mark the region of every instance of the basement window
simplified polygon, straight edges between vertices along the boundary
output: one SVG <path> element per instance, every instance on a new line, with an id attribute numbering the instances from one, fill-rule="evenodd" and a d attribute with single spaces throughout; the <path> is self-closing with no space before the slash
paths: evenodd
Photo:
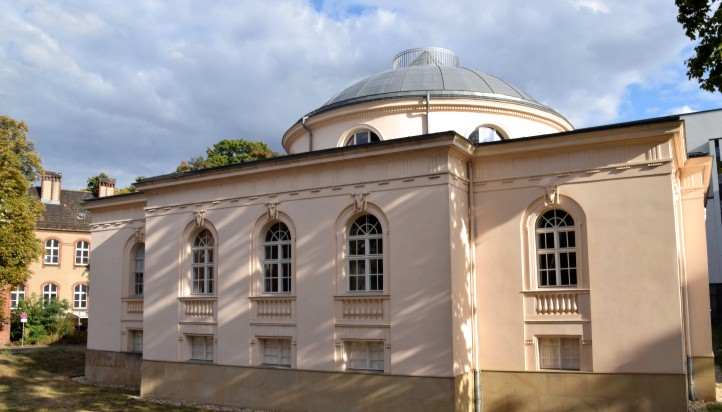
<path id="1" fill-rule="evenodd" d="M 540 369 L 545 370 L 580 370 L 580 339 L 577 335 L 576 337 L 538 337 L 539 355 L 539 361 Z"/>
<path id="2" fill-rule="evenodd" d="M 190 343 L 191 347 L 191 360 L 199 361 L 212 362 L 213 360 L 213 336 L 189 336 Z"/>
<path id="3" fill-rule="evenodd" d="M 351 370 L 363 370 L 368 371 L 383 372 L 385 368 L 384 343 L 381 341 L 347 341 L 344 346 L 345 352 L 346 369 Z"/>

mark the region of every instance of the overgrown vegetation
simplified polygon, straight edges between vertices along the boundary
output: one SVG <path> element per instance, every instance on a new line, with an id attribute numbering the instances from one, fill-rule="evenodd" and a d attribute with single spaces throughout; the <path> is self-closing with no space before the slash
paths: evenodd
<path id="1" fill-rule="evenodd" d="M 67 341 L 69 340 L 74 341 L 76 318 L 69 313 L 69 305 L 66 300 L 43 303 L 42 300 L 33 296 L 20 302 L 17 310 L 13 310 L 11 317 L 11 340 L 19 342 L 21 340 L 23 327 L 20 321 L 20 313 L 25 311 L 28 315 L 28 320 L 25 326 L 25 344 L 47 344 L 57 342 L 61 340 Z"/>

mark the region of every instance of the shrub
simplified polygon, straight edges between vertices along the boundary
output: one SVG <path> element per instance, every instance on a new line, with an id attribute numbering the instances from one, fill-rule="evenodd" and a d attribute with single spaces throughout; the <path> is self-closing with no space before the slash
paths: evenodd
<path id="1" fill-rule="evenodd" d="M 20 302 L 17 309 L 12 311 L 11 320 L 11 340 L 20 342 L 22 333 L 22 325 L 20 321 L 20 313 L 25 311 L 28 315 L 28 320 L 25 326 L 25 343 L 29 344 L 46 343 L 51 343 L 60 339 L 64 336 L 72 334 L 74 330 L 74 321 L 72 315 L 68 312 L 69 306 L 68 301 L 53 301 L 45 305 L 40 298 L 33 296 Z"/>

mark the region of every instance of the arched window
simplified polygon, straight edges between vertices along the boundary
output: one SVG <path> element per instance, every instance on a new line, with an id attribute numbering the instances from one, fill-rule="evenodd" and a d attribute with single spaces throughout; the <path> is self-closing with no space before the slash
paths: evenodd
<path id="1" fill-rule="evenodd" d="M 372 143 L 380 142 L 381 140 L 377 134 L 369 129 L 358 129 L 351 134 L 347 139 L 345 143 L 346 146 L 351 146 Z"/>
<path id="2" fill-rule="evenodd" d="M 481 126 L 474 129 L 469 136 L 469 140 L 475 143 L 484 143 L 503 140 L 505 138 L 503 133 L 497 129 L 493 127 L 489 126 Z"/>
<path id="3" fill-rule="evenodd" d="M 133 257 L 133 271 L 131 285 L 131 290 L 134 296 L 140 297 L 143 296 L 144 290 L 144 268 L 145 258 L 144 245 L 145 244 L 141 243 L 135 246 L 135 251 Z"/>
<path id="4" fill-rule="evenodd" d="M 214 294 L 214 242 L 213 235 L 207 229 L 200 232 L 194 239 L 192 245 L 192 294 Z"/>
<path id="5" fill-rule="evenodd" d="M 349 291 L 380 291 L 384 290 L 383 273 L 383 249 L 382 228 L 378 219 L 374 215 L 366 214 L 357 218 L 351 225 L 349 229 L 348 248 Z"/>
<path id="6" fill-rule="evenodd" d="M 88 291 L 88 286 L 85 284 L 78 284 L 74 287 L 73 304 L 74 309 L 87 309 Z"/>
<path id="7" fill-rule="evenodd" d="M 25 285 L 17 285 L 16 287 L 12 289 L 11 294 L 11 308 L 14 309 L 18 308 L 19 304 L 24 300 L 25 296 Z"/>
<path id="8" fill-rule="evenodd" d="M 86 240 L 81 240 L 76 243 L 75 252 L 75 265 L 82 266 L 87 266 L 89 261 L 89 242 L 85 241 Z"/>
<path id="9" fill-rule="evenodd" d="M 538 266 L 539 287 L 569 287 L 577 285 L 577 263 L 575 223 L 571 215 L 560 209 L 553 209 L 547 211 L 537 219 L 535 231 L 536 235 L 536 250 Z"/>
<path id="10" fill-rule="evenodd" d="M 57 301 L 57 285 L 53 283 L 48 283 L 43 286 L 43 303 L 47 304 L 54 301 Z"/>
<path id="11" fill-rule="evenodd" d="M 58 239 L 49 239 L 45 241 L 44 263 L 48 265 L 57 265 L 59 262 L 59 251 L 60 245 Z"/>
<path id="12" fill-rule="evenodd" d="M 281 222 L 275 222 L 266 232 L 264 244 L 264 291 L 267 293 L 291 293 L 292 264 L 291 245 L 291 235 L 287 226 Z"/>

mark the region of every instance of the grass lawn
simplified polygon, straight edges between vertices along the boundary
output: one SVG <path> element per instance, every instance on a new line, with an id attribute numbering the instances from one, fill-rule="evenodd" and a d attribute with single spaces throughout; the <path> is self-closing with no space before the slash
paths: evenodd
<path id="1" fill-rule="evenodd" d="M 0 351 L 0 411 L 167 411 L 172 410 L 176 411 L 199 412 L 206 409 L 187 407 L 178 407 L 148 402 L 136 398 L 137 393 L 121 389 L 96 387 L 75 382 L 70 378 L 84 375 L 84 347 L 50 347 L 17 351 L 4 350 Z"/>

